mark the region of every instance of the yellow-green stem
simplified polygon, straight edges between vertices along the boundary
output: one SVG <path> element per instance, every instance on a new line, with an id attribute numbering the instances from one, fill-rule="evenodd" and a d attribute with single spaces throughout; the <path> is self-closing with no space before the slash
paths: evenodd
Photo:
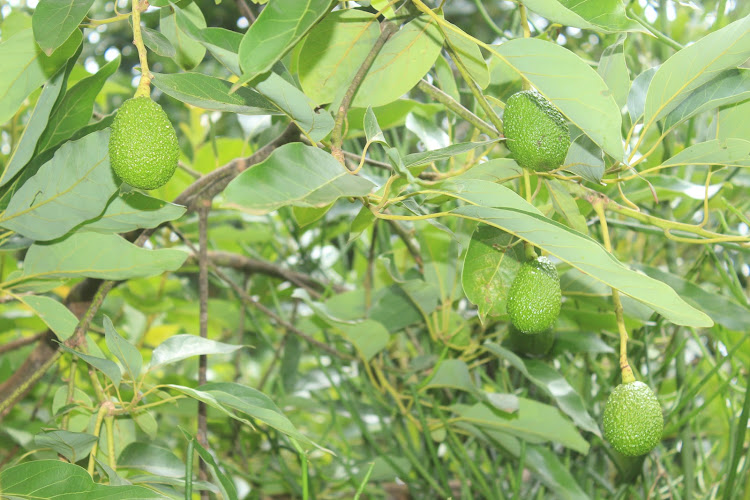
<path id="1" fill-rule="evenodd" d="M 108 457 L 109 466 L 112 470 L 116 470 L 116 461 L 114 441 L 114 417 L 109 414 L 105 418 L 105 422 L 107 430 Z"/>
<path id="2" fill-rule="evenodd" d="M 530 204 L 532 201 L 532 195 L 530 179 L 530 175 L 528 169 L 524 168 L 523 171 L 523 176 L 524 186 L 525 198 Z M 524 248 L 526 260 L 534 260 L 537 256 L 533 244 L 527 241 L 524 241 Z"/>
<path id="3" fill-rule="evenodd" d="M 97 439 L 94 443 L 90 453 L 88 465 L 88 472 L 91 477 L 93 477 L 95 468 L 95 458 L 98 451 L 98 447 L 102 423 L 106 415 L 108 415 L 113 407 L 112 403 L 108 401 L 103 401 L 98 411 L 93 434 Z"/>
<path id="4" fill-rule="evenodd" d="M 143 41 L 140 23 L 141 5 L 140 0 L 132 0 L 132 7 L 133 42 L 137 49 L 141 68 L 141 77 L 136 91 L 134 97 L 150 97 L 150 84 L 152 75 L 149 70 L 147 58 L 147 52 Z"/>
<path id="5" fill-rule="evenodd" d="M 627 349 L 628 333 L 624 321 L 624 313 L 618 290 L 612 287 L 612 297 L 614 305 L 620 340 L 620 365 L 623 383 L 629 383 L 635 380 L 634 375 L 627 359 Z M 603 242 L 606 250 L 612 254 L 612 247 L 602 200 L 600 199 L 595 199 L 592 204 L 595 211 L 599 217 Z"/>

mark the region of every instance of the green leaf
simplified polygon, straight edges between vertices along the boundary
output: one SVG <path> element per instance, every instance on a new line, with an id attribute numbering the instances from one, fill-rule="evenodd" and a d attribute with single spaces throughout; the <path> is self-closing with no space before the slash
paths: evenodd
<path id="1" fill-rule="evenodd" d="M 612 354 L 616 351 L 612 347 L 605 343 L 598 332 L 582 331 L 577 329 L 573 330 L 558 330 L 556 339 L 552 349 L 552 354 L 561 353 L 583 353 L 606 354 Z"/>
<path id="2" fill-rule="evenodd" d="M 406 168 L 410 168 L 429 164 L 435 162 L 445 160 L 457 155 L 471 151 L 477 148 L 485 148 L 497 141 L 495 140 L 461 143 L 453 144 L 444 148 L 435 149 L 418 153 L 407 154 L 404 159 L 404 164 Z"/>
<path id="3" fill-rule="evenodd" d="M 367 195 L 374 186 L 370 181 L 352 174 L 329 154 L 317 148 L 299 143 L 291 143 L 278 148 L 264 161 L 243 172 L 229 184 L 225 191 L 225 196 L 228 204 L 252 213 L 265 214 L 287 205 L 310 207 L 323 207 L 342 197 Z"/>
<path id="4" fill-rule="evenodd" d="M 338 322 L 329 322 L 330 325 L 347 339 L 352 344 L 363 359 L 369 361 L 386 347 L 390 339 L 390 335 L 384 326 L 375 320 L 367 319 L 356 323 Z"/>
<path id="5" fill-rule="evenodd" d="M 28 295 L 26 296 L 19 296 L 19 300 L 25 304 L 34 311 L 55 334 L 61 341 L 65 341 L 72 336 L 78 323 L 76 316 L 63 304 L 49 297 L 43 296 Z"/>
<path id="6" fill-rule="evenodd" d="M 328 111 L 321 109 L 316 109 L 313 101 L 294 85 L 274 72 L 270 72 L 254 82 L 254 88 L 280 111 L 296 122 L 301 131 L 309 136 L 312 141 L 319 141 L 328 135 L 334 126 L 334 120 Z"/>
<path id="7" fill-rule="evenodd" d="M 178 24 L 189 36 L 203 45 L 215 58 L 235 75 L 240 75 L 241 73 L 238 54 L 243 35 L 226 29 L 213 27 L 201 29 L 194 24 L 185 15 L 178 18 Z"/>
<path id="8" fill-rule="evenodd" d="M 607 47 L 603 52 L 600 59 L 597 71 L 609 88 L 618 106 L 621 108 L 625 106 L 631 85 L 629 72 L 626 62 L 624 51 L 624 45 L 625 37 L 621 37 L 616 43 Z"/>
<path id="9" fill-rule="evenodd" d="M 369 53 L 380 34 L 377 18 L 373 14 L 357 9 L 347 9 L 331 13 L 312 29 L 306 38 L 300 50 L 298 68 L 300 84 L 305 93 L 317 104 L 333 102 L 349 86 L 356 72 Z"/>
<path id="10" fill-rule="evenodd" d="M 333 6 L 333 0 L 272 0 L 261 13 L 245 34 L 240 45 L 239 53 L 240 63 L 243 72 L 235 88 L 249 81 L 266 72 L 290 50 Z"/>
<path id="11" fill-rule="evenodd" d="M 51 114 L 61 92 L 66 86 L 68 75 L 74 63 L 70 63 L 61 69 L 45 84 L 34 110 L 6 167 L 0 176 L 0 186 L 4 185 L 17 175 L 28 163 L 32 158 L 38 141 L 45 130 Z"/>
<path id="12" fill-rule="evenodd" d="M 696 327 L 710 327 L 714 323 L 706 314 L 694 308 L 682 299 L 668 285 L 631 270 L 621 263 L 598 242 L 584 235 L 539 215 L 510 208 L 493 208 L 474 206 L 464 206 L 453 210 L 452 214 L 486 223 L 504 230 L 536 245 L 581 271 L 600 281 L 645 304 L 675 324 Z"/>
<path id="13" fill-rule="evenodd" d="M 43 151 L 58 144 L 63 141 L 68 139 L 76 132 L 88 124 L 91 118 L 95 100 L 108 78 L 116 72 L 120 63 L 120 57 L 118 56 L 103 67 L 95 75 L 82 79 L 66 92 L 62 100 L 53 112 L 49 120 L 50 124 L 44 132 L 38 143 L 38 151 Z"/>
<path id="14" fill-rule="evenodd" d="M 542 215 L 536 207 L 521 197 L 514 191 L 504 186 L 485 180 L 465 179 L 461 175 L 443 182 L 436 186 L 434 192 L 447 195 L 475 205 L 493 207 L 512 208 L 535 214 Z"/>
<path id="15" fill-rule="evenodd" d="M 242 345 L 232 345 L 188 334 L 181 334 L 171 336 L 154 349 L 149 366 L 149 371 L 156 367 L 177 362 L 187 358 L 200 355 L 223 354 L 230 354 L 242 348 Z"/>
<path id="16" fill-rule="evenodd" d="M 105 315 L 103 321 L 105 333 L 105 340 L 110 353 L 117 358 L 130 376 L 131 380 L 136 381 L 140 374 L 143 360 L 139 350 L 133 345 L 117 333 L 109 317 Z"/>
<path id="17" fill-rule="evenodd" d="M 206 50 L 204 46 L 190 37 L 180 28 L 180 16 L 184 16 L 189 19 L 192 24 L 201 28 L 206 28 L 206 21 L 199 7 L 191 1 L 182 8 L 174 4 L 164 7 L 160 9 L 160 31 L 171 43 L 176 51 L 175 62 L 183 69 L 188 71 L 194 68 L 203 60 Z"/>
<path id="18" fill-rule="evenodd" d="M 454 51 L 470 76 L 480 88 L 484 89 L 490 84 L 490 76 L 488 67 L 479 47 L 475 42 L 467 38 L 462 30 L 446 20 L 445 23 L 455 29 L 446 28 L 441 25 L 441 32 L 445 37 L 447 42 Z M 457 33 L 454 29 L 460 31 L 462 34 Z"/>
<path id="19" fill-rule="evenodd" d="M 517 369 L 530 381 L 541 389 L 554 400 L 562 411 L 572 418 L 579 428 L 591 432 L 600 437 L 601 435 L 598 424 L 587 411 L 582 398 L 557 371 L 543 362 L 536 360 L 523 360 L 515 354 L 492 342 L 485 342 L 484 347 L 500 358 L 506 360 Z"/>
<path id="20" fill-rule="evenodd" d="M 165 499 L 169 498 L 143 486 L 111 486 L 95 484 L 86 470 L 77 465 L 57 460 L 37 460 L 3 468 L 0 472 L 0 482 L 3 488 L 3 495 L 13 499 L 38 500 L 55 500 L 66 498 L 81 500 L 128 500 Z"/>
<path id="21" fill-rule="evenodd" d="M 699 113 L 745 100 L 750 97 L 750 70 L 735 68 L 721 73 L 692 92 L 672 111 L 664 119 L 664 130 L 669 129 Z"/>
<path id="22" fill-rule="evenodd" d="M 168 271 L 173 271 L 179 268 L 187 257 L 187 253 L 180 250 L 169 249 L 147 250 L 136 246 L 117 235 L 104 235 L 96 233 L 75 233 L 64 239 L 48 244 L 35 244 L 30 247 L 24 261 L 23 279 L 44 279 L 86 277 L 115 280 L 152 276 Z"/>
<path id="23" fill-rule="evenodd" d="M 582 177 L 590 182 L 599 184 L 604 174 L 605 170 L 604 156 L 602 149 L 585 134 L 575 127 L 575 131 L 573 135 L 573 142 L 569 148 L 568 153 L 564 162 L 564 168 L 569 171 Z"/>
<path id="24" fill-rule="evenodd" d="M 25 29 L 0 43 L 0 58 L 3 62 L 3 77 L 0 81 L 0 123 L 8 122 L 17 111 L 27 96 L 55 74 L 77 50 L 82 40 L 81 30 L 74 30 L 66 42 L 49 56 L 45 55 L 36 43 L 31 29 Z"/>
<path id="25" fill-rule="evenodd" d="M 35 40 L 48 57 L 59 47 L 65 43 L 83 20 L 93 4 L 95 0 L 40 0 L 32 15 L 32 26 Z"/>
<path id="26" fill-rule="evenodd" d="M 253 115 L 282 114 L 278 107 L 255 90 L 243 87 L 239 88 L 236 92 L 230 94 L 231 82 L 199 73 L 188 73 L 167 74 L 153 73 L 153 84 L 163 92 L 181 101 L 204 109 Z"/>
<path id="27" fill-rule="evenodd" d="M 35 240 L 51 240 L 66 234 L 77 225 L 102 213 L 112 195 L 117 191 L 120 182 L 113 173 L 109 163 L 108 148 L 109 129 L 88 135 L 80 140 L 66 143 L 55 153 L 53 158 L 42 166 L 12 197 L 6 210 L 0 217 L 0 225 Z"/>
<path id="28" fill-rule="evenodd" d="M 388 143 L 378 123 L 377 118 L 371 107 L 368 107 L 365 114 L 363 127 L 365 132 L 366 138 L 368 143 L 377 142 L 388 146 Z"/>
<path id="29" fill-rule="evenodd" d="M 695 90 L 715 77 L 718 72 L 740 65 L 750 57 L 750 15 L 719 30 L 709 34 L 677 52 L 661 65 L 650 82 L 645 104 L 644 124 L 647 128 L 654 122 L 662 118 L 674 109 Z"/>
<path id="30" fill-rule="evenodd" d="M 530 443 L 555 442 L 580 453 L 585 454 L 589 451 L 589 443 L 582 438 L 575 426 L 554 407 L 533 400 L 518 397 L 519 410 L 511 416 L 504 413 L 495 411 L 482 402 L 471 406 L 460 404 L 453 405 L 451 410 L 458 415 L 453 421 L 470 423 L 475 426 L 514 435 Z"/>
<path id="31" fill-rule="evenodd" d="M 491 226 L 479 225 L 472 235 L 464 260 L 462 275 L 462 286 L 467 298 L 477 306 L 480 319 L 484 322 L 487 316 L 498 316 L 506 313 L 506 297 L 511 284 L 525 259 L 523 245 L 519 244 L 513 245 L 515 238 L 510 234 Z"/>
<path id="32" fill-rule="evenodd" d="M 130 191 L 121 194 L 110 201 L 103 213 L 80 228 L 83 231 L 90 231 L 104 233 L 124 233 L 141 228 L 153 228 L 165 222 L 177 219 L 187 211 L 185 207 L 166 202 L 146 195 L 136 191 Z"/>
<path id="33" fill-rule="evenodd" d="M 570 227 L 584 234 L 588 234 L 588 227 L 585 219 L 580 212 L 578 206 L 564 184 L 556 179 L 549 178 L 544 180 L 546 186 L 551 200 L 556 212 L 557 212 L 568 221 Z"/>
<path id="34" fill-rule="evenodd" d="M 688 165 L 701 165 L 705 166 L 716 165 L 721 165 L 741 167 L 746 167 L 750 166 L 750 141 L 742 139 L 729 138 L 722 140 L 717 139 L 696 144 L 683 150 L 674 156 L 662 163 L 662 167 Z"/>
<path id="35" fill-rule="evenodd" d="M 524 0 L 524 5 L 530 10 L 551 21 L 562 25 L 607 32 L 634 31 L 644 31 L 639 25 L 627 17 L 622 0 Z"/>
<path id="36" fill-rule="evenodd" d="M 98 439 L 98 437 L 87 433 L 72 432 L 64 430 L 55 430 L 41 433 L 34 436 L 34 445 L 40 448 L 50 448 L 57 453 L 64 456 L 71 462 L 77 462 L 88 456 L 94 444 Z"/>
<path id="37" fill-rule="evenodd" d="M 436 388 L 451 388 L 473 393 L 479 392 L 472 379 L 467 364 L 463 360 L 457 359 L 448 359 L 439 364 L 434 374 L 423 387 L 423 389 Z"/>
<path id="38" fill-rule="evenodd" d="M 678 292 L 686 301 L 703 310 L 717 323 L 723 325 L 727 328 L 736 331 L 745 332 L 750 331 L 750 310 L 730 298 L 715 291 L 709 291 L 695 284 L 680 277 L 656 268 L 644 265 L 640 265 L 637 267 L 650 276 L 668 284 Z"/>
<path id="39" fill-rule="evenodd" d="M 659 67 L 653 67 L 644 71 L 636 77 L 631 86 L 627 101 L 627 106 L 631 120 L 634 124 L 644 114 L 646 97 L 650 83 Z"/>
<path id="40" fill-rule="evenodd" d="M 122 377 L 121 371 L 118 365 L 111 360 L 87 354 L 74 350 L 63 344 L 59 344 L 59 348 L 65 351 L 76 356 L 103 373 L 112 381 L 115 387 L 119 387 Z"/>
<path id="41" fill-rule="evenodd" d="M 382 106 L 396 100 L 413 88 L 427 73 L 433 65 L 439 54 L 442 46 L 442 37 L 435 23 L 428 16 L 420 16 L 405 25 L 385 43 L 367 72 L 352 102 L 352 107 Z"/>
<path id="42" fill-rule="evenodd" d="M 185 466 L 182 461 L 170 450 L 149 442 L 132 442 L 125 447 L 120 454 L 117 460 L 117 468 L 132 469 L 148 472 L 155 475 L 177 478 L 182 478 L 185 474 Z"/>
<path id="43" fill-rule="evenodd" d="M 218 480 L 221 491 L 222 497 L 227 500 L 238 500 L 238 497 L 235 486 L 231 479 L 224 473 L 223 469 L 211 453 L 206 450 L 197 440 L 197 439 L 181 429 L 186 438 L 191 441 L 195 449 L 203 461 L 210 466 L 213 476 Z"/>
<path id="44" fill-rule="evenodd" d="M 608 154 L 616 160 L 622 160 L 624 153 L 620 131 L 622 121 L 620 111 L 611 92 L 600 76 L 585 62 L 572 52 L 554 43 L 532 38 L 520 38 L 506 42 L 495 48 L 504 62 L 530 82 L 577 126 Z"/>
<path id="45" fill-rule="evenodd" d="M 161 56 L 169 58 L 174 58 L 176 55 L 176 50 L 169 41 L 162 33 L 144 26 L 141 27 L 143 41 L 146 46 L 152 51 Z"/>

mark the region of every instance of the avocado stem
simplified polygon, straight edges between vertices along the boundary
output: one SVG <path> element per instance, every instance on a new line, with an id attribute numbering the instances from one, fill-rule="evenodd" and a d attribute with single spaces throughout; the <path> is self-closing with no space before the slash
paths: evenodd
<path id="1" fill-rule="evenodd" d="M 132 12 L 133 38 L 133 42 L 137 49 L 141 68 L 141 75 L 138 87 L 137 88 L 134 97 L 150 97 L 150 84 L 152 76 L 149 70 L 147 58 L 147 52 L 143 41 L 140 23 L 140 17 L 141 11 L 145 10 L 148 6 L 148 0 L 132 0 Z"/>

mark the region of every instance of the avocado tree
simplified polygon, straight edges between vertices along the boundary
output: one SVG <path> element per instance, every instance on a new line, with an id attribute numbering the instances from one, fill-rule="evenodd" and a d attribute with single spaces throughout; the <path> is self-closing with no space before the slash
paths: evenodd
<path id="1" fill-rule="evenodd" d="M 517 499 L 750 498 L 747 424 L 750 416 L 750 196 L 750 75 L 750 5 L 744 2 L 645 0 L 570 1 L 304 0 L 118 0 L 10 0 L 0 13 L 0 499 L 191 498 L 253 499 L 408 498 Z"/>

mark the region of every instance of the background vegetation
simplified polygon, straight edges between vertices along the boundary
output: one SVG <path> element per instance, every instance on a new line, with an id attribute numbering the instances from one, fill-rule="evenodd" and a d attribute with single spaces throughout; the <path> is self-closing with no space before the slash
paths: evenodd
<path id="1" fill-rule="evenodd" d="M 455 1 L 351 2 L 272 0 L 268 3 L 155 0 L 142 16 L 154 94 L 175 125 L 181 146 L 180 168 L 168 185 L 145 194 L 121 185 L 111 174 L 107 154 L 108 127 L 119 105 L 133 94 L 140 74 L 126 2 L 12 0 L 0 8 L 0 415 L 0 498 L 191 498 L 591 498 L 750 499 L 747 426 L 750 413 L 750 293 L 750 172 L 750 76 L 750 3 L 729 0 L 675 1 Z M 526 82 L 549 98 L 571 122 L 572 146 L 563 168 L 548 174 L 523 174 L 501 142 L 503 102 Z M 524 240 L 552 259 L 562 278 L 563 303 L 551 352 L 532 357 L 509 338 L 504 298 L 524 253 Z M 626 334 L 629 365 L 657 393 L 665 415 L 664 440 L 647 456 L 630 460 L 616 454 L 601 436 L 602 405 L 620 379 L 619 352 Z"/>

